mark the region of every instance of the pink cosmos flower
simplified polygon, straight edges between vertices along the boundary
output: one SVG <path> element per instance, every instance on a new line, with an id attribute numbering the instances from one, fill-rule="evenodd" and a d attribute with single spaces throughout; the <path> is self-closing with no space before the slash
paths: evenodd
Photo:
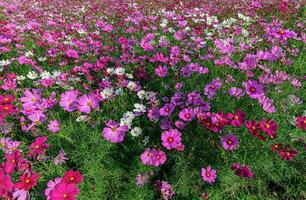
<path id="1" fill-rule="evenodd" d="M 178 145 L 181 144 L 181 133 L 176 129 L 171 129 L 167 131 L 164 131 L 161 136 L 162 144 L 166 149 L 170 150 L 174 148 Z"/>
<path id="2" fill-rule="evenodd" d="M 252 98 L 257 99 L 262 96 L 263 96 L 264 92 L 264 89 L 262 85 L 260 84 L 255 80 L 250 80 L 246 82 L 246 86 L 245 84 L 247 94 Z"/>
<path id="3" fill-rule="evenodd" d="M 270 136 L 271 139 L 274 139 L 276 136 L 276 132 L 278 128 L 278 125 L 272 120 L 268 120 L 262 119 L 260 123 L 261 130 L 266 133 L 266 134 Z"/>
<path id="4" fill-rule="evenodd" d="M 78 52 L 77 51 L 72 49 L 68 49 L 66 52 L 67 57 L 72 58 L 78 59 L 79 57 Z"/>
<path id="5" fill-rule="evenodd" d="M 77 109 L 78 101 L 77 99 L 78 95 L 78 91 L 70 90 L 72 91 L 66 91 L 66 92 L 61 94 L 60 106 L 64 108 L 63 109 L 69 112 L 71 112 Z"/>
<path id="6" fill-rule="evenodd" d="M 123 141 L 125 136 L 125 134 L 128 130 L 128 126 L 124 125 L 125 126 L 120 126 L 120 124 L 111 120 L 109 120 L 106 124 L 107 127 L 104 128 L 102 133 L 104 138 L 108 141 L 112 142 L 113 143 L 119 143 Z"/>
<path id="7" fill-rule="evenodd" d="M 168 103 L 166 104 L 161 108 L 159 110 L 159 114 L 162 116 L 170 116 L 173 111 L 175 108 L 175 107 L 172 103 Z"/>
<path id="8" fill-rule="evenodd" d="M 50 180 L 47 184 L 47 188 L 48 187 L 45 191 L 45 195 L 47 198 L 47 200 L 51 200 L 50 194 L 53 189 L 54 191 L 55 186 L 61 183 L 62 182 L 62 178 L 55 178 L 55 179 L 54 181 Z"/>
<path id="9" fill-rule="evenodd" d="M 13 196 L 12 194 L 14 200 L 30 200 L 30 195 L 29 191 L 23 190 L 18 190 L 17 188 L 13 194 Z"/>
<path id="10" fill-rule="evenodd" d="M 150 166 L 152 166 L 154 162 L 154 159 L 155 149 L 148 148 L 145 150 L 146 151 L 142 153 L 140 157 L 143 164 Z"/>
<path id="11" fill-rule="evenodd" d="M 143 164 L 150 166 L 159 166 L 165 163 L 167 159 L 166 155 L 163 151 L 155 149 L 147 148 L 144 153 L 142 153 L 140 157 Z"/>
<path id="12" fill-rule="evenodd" d="M 154 157 L 154 161 L 153 165 L 157 167 L 158 166 L 162 165 L 166 162 L 167 158 L 165 153 L 162 151 L 157 149 L 155 152 Z"/>
<path id="13" fill-rule="evenodd" d="M 64 183 L 68 184 L 72 183 L 73 184 L 78 184 L 82 182 L 83 176 L 80 172 L 81 171 L 77 171 L 69 170 L 70 171 L 66 171 L 64 176 L 62 180 Z"/>
<path id="14" fill-rule="evenodd" d="M 9 175 L 7 175 L 1 168 L 0 171 L 0 197 L 2 197 L 2 195 L 6 192 L 4 191 L 8 191 L 12 190 L 14 185 L 13 184 Z"/>
<path id="15" fill-rule="evenodd" d="M 47 136 L 44 136 L 36 138 L 34 142 L 30 145 L 29 150 L 30 148 L 29 156 L 31 156 L 35 158 L 38 155 L 44 154 L 46 150 L 49 146 L 50 145 L 45 143 L 47 140 L 48 139 Z"/>
<path id="16" fill-rule="evenodd" d="M 236 149 L 237 149 L 238 144 L 239 144 L 238 140 L 236 136 L 231 134 L 228 134 L 221 138 L 221 143 L 224 149 L 228 151 L 232 151 Z"/>
<path id="17" fill-rule="evenodd" d="M 54 159 L 54 163 L 55 165 L 59 165 L 65 163 L 68 158 L 66 156 L 65 152 L 63 150 L 59 150 L 58 154 Z"/>
<path id="18" fill-rule="evenodd" d="M 168 68 L 165 66 L 157 66 L 159 67 L 155 68 L 155 74 L 160 77 L 163 78 L 167 76 L 168 74 Z"/>
<path id="19" fill-rule="evenodd" d="M 23 190 L 28 191 L 35 186 L 36 186 L 37 182 L 40 177 L 38 173 L 26 173 L 22 174 L 19 178 L 20 178 L 20 182 L 15 183 L 14 187 L 18 189 L 19 190 Z"/>
<path id="20" fill-rule="evenodd" d="M 216 78 L 211 82 L 205 86 L 204 90 L 204 94 L 208 96 L 207 97 L 210 99 L 213 99 L 215 97 L 217 90 L 221 88 L 222 86 L 222 82 L 220 78 L 218 77 Z"/>
<path id="21" fill-rule="evenodd" d="M 99 101 L 97 97 L 95 95 L 91 94 L 87 95 L 85 94 L 81 96 L 78 102 L 79 104 L 79 111 L 89 114 L 87 113 L 90 113 L 91 109 L 97 109 L 99 105 Z"/>
<path id="22" fill-rule="evenodd" d="M 54 79 L 50 78 L 43 78 L 45 79 L 41 79 L 40 83 L 45 87 L 49 87 L 53 85 L 55 83 Z"/>
<path id="23" fill-rule="evenodd" d="M 190 108 L 187 108 L 183 109 L 183 110 L 179 112 L 179 118 L 185 121 L 192 121 L 194 119 L 195 115 L 194 111 L 192 111 L 194 110 Z"/>
<path id="24" fill-rule="evenodd" d="M 211 166 L 206 167 L 208 168 L 202 168 L 201 175 L 202 175 L 202 179 L 207 182 L 210 183 L 214 183 L 217 177 L 217 173 L 216 170 L 212 169 Z"/>
<path id="25" fill-rule="evenodd" d="M 173 195 L 175 195 L 175 191 L 174 193 L 172 186 L 166 181 L 158 181 L 157 186 L 158 186 L 158 190 L 161 192 L 163 199 L 164 200 L 168 200 L 172 199 Z"/>
<path id="26" fill-rule="evenodd" d="M 48 130 L 53 133 L 59 132 L 60 130 L 60 122 L 58 120 L 55 120 L 51 121 L 48 125 Z"/>
<path id="27" fill-rule="evenodd" d="M 44 122 L 46 118 L 45 114 L 41 111 L 35 111 L 32 115 L 31 113 L 28 117 L 30 121 L 31 120 L 35 125 L 39 125 Z"/>
<path id="28" fill-rule="evenodd" d="M 51 190 L 49 194 L 50 196 L 50 200 L 76 200 L 76 195 L 80 194 L 79 193 L 79 189 L 76 186 L 75 184 L 67 184 L 63 182 L 57 184 L 52 191 Z"/>
<path id="29" fill-rule="evenodd" d="M 23 102 L 23 106 L 32 105 L 34 105 L 40 102 L 41 100 L 41 91 L 36 89 L 31 89 L 33 90 L 27 90 L 24 92 L 24 96 L 19 99 Z"/>
<path id="30" fill-rule="evenodd" d="M 244 94 L 243 90 L 241 88 L 231 87 L 229 91 L 229 94 L 232 96 L 237 97 L 235 98 L 240 99 Z"/>
<path id="31" fill-rule="evenodd" d="M 5 154 L 6 162 L 4 164 L 4 169 L 7 174 L 11 174 L 13 172 L 19 161 L 22 157 L 21 153 L 19 152 L 21 151 L 16 151 L 10 154 Z"/>

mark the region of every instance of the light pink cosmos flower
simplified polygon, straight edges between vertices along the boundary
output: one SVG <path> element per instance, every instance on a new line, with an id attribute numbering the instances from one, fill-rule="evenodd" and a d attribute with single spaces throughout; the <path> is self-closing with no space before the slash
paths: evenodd
<path id="1" fill-rule="evenodd" d="M 24 96 L 19 99 L 23 102 L 23 106 L 34 105 L 35 105 L 41 101 L 41 91 L 36 89 L 31 89 L 33 90 L 27 90 L 24 92 Z"/>
<path id="2" fill-rule="evenodd" d="M 164 131 L 161 136 L 162 144 L 166 149 L 170 150 L 174 148 L 176 148 L 177 145 L 181 144 L 181 133 L 176 129 L 171 129 L 168 131 Z"/>
<path id="3" fill-rule="evenodd" d="M 51 200 L 50 193 L 53 189 L 54 191 L 55 186 L 60 183 L 62 182 L 62 178 L 55 178 L 55 180 L 53 181 L 50 180 L 47 184 L 47 188 L 48 187 L 45 191 L 45 195 L 47 198 L 47 200 Z"/>
<path id="4" fill-rule="evenodd" d="M 87 95 L 85 94 L 81 96 L 78 102 L 79 106 L 79 111 L 89 114 L 87 113 L 90 113 L 91 109 L 97 109 L 99 105 L 99 101 L 97 97 L 95 95 L 91 94 Z"/>
<path id="5" fill-rule="evenodd" d="M 202 168 L 201 175 L 202 175 L 202 179 L 206 182 L 210 183 L 214 183 L 217 177 L 217 173 L 216 170 L 212 169 L 211 166 L 206 167 L 208 168 Z"/>
<path id="6" fill-rule="evenodd" d="M 80 92 L 72 90 L 70 91 L 66 91 L 66 92 L 61 94 L 60 106 L 64 108 L 63 109 L 69 112 L 71 112 L 77 109 L 78 100 L 77 102 L 78 93 Z"/>
<path id="7" fill-rule="evenodd" d="M 59 132 L 60 130 L 60 122 L 58 120 L 55 120 L 51 121 L 48 125 L 48 130 L 53 133 Z"/>
<path id="8" fill-rule="evenodd" d="M 66 162 L 66 160 L 69 160 L 66 156 L 65 152 L 63 150 L 59 150 L 58 154 L 54 159 L 54 164 L 56 165 L 60 165 Z"/>
<path id="9" fill-rule="evenodd" d="M 108 141 L 112 142 L 113 143 L 119 143 L 123 141 L 126 133 L 128 130 L 128 126 L 124 125 L 125 126 L 120 126 L 120 124 L 111 120 L 110 120 L 106 123 L 107 127 L 104 128 L 102 133 L 104 138 Z"/>

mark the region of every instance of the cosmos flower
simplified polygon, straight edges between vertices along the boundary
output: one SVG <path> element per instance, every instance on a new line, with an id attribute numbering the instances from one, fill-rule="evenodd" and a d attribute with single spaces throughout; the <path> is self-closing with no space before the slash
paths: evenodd
<path id="1" fill-rule="evenodd" d="M 64 183 L 68 184 L 72 183 L 74 184 L 78 184 L 82 182 L 83 176 L 80 172 L 81 171 L 77 171 L 69 170 L 70 171 L 66 171 L 62 180 Z"/>
<path id="2" fill-rule="evenodd" d="M 68 160 L 68 158 L 66 156 L 65 152 L 63 150 L 59 150 L 58 154 L 54 159 L 54 164 L 56 165 L 60 165 L 66 162 L 66 160 Z"/>
<path id="3" fill-rule="evenodd" d="M 297 150 L 293 148 L 291 150 L 290 146 L 286 146 L 285 148 L 278 150 L 278 154 L 280 155 L 283 160 L 289 160 L 289 161 L 293 159 L 297 154 Z"/>
<path id="4" fill-rule="evenodd" d="M 68 49 L 66 52 L 67 57 L 72 58 L 78 59 L 79 57 L 78 52 L 77 51 L 72 49 Z"/>
<path id="5" fill-rule="evenodd" d="M 20 178 L 20 182 L 15 183 L 14 187 L 18 189 L 19 190 L 23 190 L 28 191 L 35 186 L 36 186 L 37 182 L 40 177 L 38 173 L 26 173 L 22 174 L 19 178 Z"/>
<path id="6" fill-rule="evenodd" d="M 88 95 L 84 94 L 85 95 L 82 95 L 78 101 L 79 107 L 79 111 L 88 114 L 90 113 L 91 109 L 97 109 L 99 105 L 99 102 L 96 96 L 92 94 Z"/>
<path id="7" fill-rule="evenodd" d="M 53 133 L 56 133 L 60 131 L 60 122 L 57 120 L 52 120 L 54 121 L 50 121 L 50 123 L 48 125 L 48 130 Z"/>
<path id="8" fill-rule="evenodd" d="M 174 193 L 172 186 L 166 181 L 158 181 L 157 184 L 158 189 L 161 193 L 163 198 L 163 200 L 168 200 L 172 199 L 173 195 L 175 195 L 175 191 Z"/>
<path id="9" fill-rule="evenodd" d="M 47 140 L 48 139 L 47 136 L 44 136 L 36 138 L 34 142 L 30 145 L 29 150 L 30 148 L 29 156 L 31 156 L 35 158 L 38 155 L 44 154 L 46 150 L 49 146 L 50 145 L 45 143 Z"/>
<path id="10" fill-rule="evenodd" d="M 172 103 L 168 103 L 166 104 L 161 108 L 159 110 L 159 114 L 162 116 L 170 116 L 173 111 L 175 107 Z"/>
<path id="11" fill-rule="evenodd" d="M 260 84 L 255 80 L 248 80 L 246 83 L 245 88 L 246 86 L 246 93 L 252 98 L 257 99 L 262 96 L 263 96 L 264 92 L 264 89 L 262 85 Z"/>
<path id="12" fill-rule="evenodd" d="M 179 118 L 183 120 L 184 121 L 188 121 L 188 122 L 193 120 L 195 116 L 193 109 L 189 108 L 187 108 L 183 109 L 183 110 L 179 112 Z"/>
<path id="13" fill-rule="evenodd" d="M 163 78 L 167 76 L 168 74 L 168 68 L 165 66 L 157 66 L 159 67 L 155 68 L 155 74 L 160 77 Z"/>
<path id="14" fill-rule="evenodd" d="M 268 120 L 262 119 L 260 123 L 261 130 L 268 135 L 269 135 L 270 138 L 273 139 L 276 137 L 276 132 L 278 128 L 278 125 L 272 120 Z"/>
<path id="15" fill-rule="evenodd" d="M 245 120 L 245 113 L 243 111 L 239 110 L 237 110 L 235 114 L 231 113 L 228 114 L 228 119 L 229 117 L 230 122 L 229 122 L 231 126 L 238 127 L 240 127 L 242 124 L 243 126 L 243 124 Z"/>
<path id="16" fill-rule="evenodd" d="M 248 166 L 243 164 L 243 165 L 240 166 L 239 164 L 235 163 L 233 163 L 231 167 L 232 170 L 234 170 L 236 175 L 239 176 L 246 178 L 251 178 L 255 175 L 253 173 Z"/>
<path id="17" fill-rule="evenodd" d="M 61 94 L 60 105 L 65 110 L 69 112 L 71 112 L 77 109 L 78 101 L 78 92 L 73 90 L 69 90 L 71 91 L 67 91 Z"/>
<path id="18" fill-rule="evenodd" d="M 5 191 L 9 191 L 13 189 L 14 185 L 12 181 L 11 182 L 11 177 L 5 173 L 1 168 L 0 171 L 0 198 L 4 192 Z"/>
<path id="19" fill-rule="evenodd" d="M 237 97 L 235 98 L 240 99 L 243 95 L 244 97 L 244 93 L 242 89 L 241 88 L 231 87 L 229 91 L 229 94 L 232 96 Z"/>
<path id="20" fill-rule="evenodd" d="M 165 153 L 162 151 L 157 149 L 151 148 L 149 148 L 145 150 L 146 151 L 142 153 L 140 157 L 143 164 L 150 166 L 157 166 L 155 167 L 162 165 L 166 162 L 167 158 Z"/>
<path id="21" fill-rule="evenodd" d="M 111 120 L 109 120 L 106 124 L 107 127 L 104 128 L 102 133 L 104 138 L 108 141 L 112 142 L 113 143 L 119 143 L 123 141 L 126 133 L 128 130 L 128 126 L 125 125 L 121 126 L 120 125 L 120 124 Z"/>
<path id="22" fill-rule="evenodd" d="M 296 119 L 296 123 L 297 127 L 301 128 L 302 130 L 306 130 L 306 116 L 298 116 Z"/>
<path id="23" fill-rule="evenodd" d="M 51 192 L 50 190 L 49 197 L 50 195 L 50 200 L 76 200 L 76 194 L 77 196 L 80 192 L 78 188 L 77 188 L 75 184 L 67 184 L 63 182 L 57 184 Z"/>
<path id="24" fill-rule="evenodd" d="M 217 177 L 217 173 L 216 170 L 212 169 L 211 166 L 207 166 L 206 168 L 202 168 L 201 172 L 202 178 L 205 182 L 212 183 L 214 183 Z"/>
<path id="25" fill-rule="evenodd" d="M 161 136 L 162 144 L 166 149 L 170 150 L 174 148 L 178 145 L 181 144 L 181 133 L 176 129 L 171 129 L 167 131 L 164 131 Z"/>
<path id="26" fill-rule="evenodd" d="M 232 151 L 236 149 L 237 149 L 238 144 L 239 144 L 238 140 L 236 136 L 231 134 L 230 134 L 223 136 L 221 139 L 221 143 L 223 148 L 228 151 Z"/>

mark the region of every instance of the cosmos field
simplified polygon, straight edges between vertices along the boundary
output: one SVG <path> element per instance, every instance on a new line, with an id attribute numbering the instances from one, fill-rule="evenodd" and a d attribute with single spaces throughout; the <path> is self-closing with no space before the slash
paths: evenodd
<path id="1" fill-rule="evenodd" d="M 297 0 L 214 0 L 192 1 L 139 0 L 135 1 L 97 0 L 0 0 L 0 199 L 9 200 L 167 200 L 199 200 L 203 199 L 224 200 L 238 199 L 301 200 L 306 199 L 305 163 L 306 137 L 306 125 L 305 2 Z"/>

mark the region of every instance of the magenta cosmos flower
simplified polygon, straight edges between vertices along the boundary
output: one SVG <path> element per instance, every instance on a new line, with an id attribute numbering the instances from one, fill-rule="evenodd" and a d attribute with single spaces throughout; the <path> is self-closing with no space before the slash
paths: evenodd
<path id="1" fill-rule="evenodd" d="M 104 128 L 102 134 L 103 132 L 103 137 L 108 141 L 112 142 L 113 143 L 119 143 L 123 141 L 125 136 L 125 134 L 128 130 L 128 126 L 124 125 L 125 126 L 120 126 L 120 124 L 111 120 L 110 120 L 105 124 L 109 127 L 106 127 Z"/>
<path id="2" fill-rule="evenodd" d="M 97 109 L 99 105 L 99 101 L 95 95 L 91 94 L 87 95 L 85 94 L 81 96 L 78 102 L 79 104 L 79 111 L 89 114 L 87 113 L 90 113 L 91 109 Z"/>
<path id="3" fill-rule="evenodd" d="M 179 112 L 179 118 L 185 121 L 192 121 L 194 119 L 195 115 L 194 111 L 192 111 L 194 110 L 190 108 L 187 108 L 183 109 L 183 110 Z"/>
<path id="4" fill-rule="evenodd" d="M 268 120 L 262 119 L 260 123 L 261 130 L 265 133 L 270 136 L 271 139 L 274 139 L 276 136 L 276 132 L 278 128 L 278 125 L 272 120 Z"/>
<path id="5" fill-rule="evenodd" d="M 302 128 L 300 129 L 306 130 L 306 116 L 298 116 L 296 119 L 296 123 L 297 127 Z"/>
<path id="6" fill-rule="evenodd" d="M 62 182 L 58 184 L 57 184 L 52 191 L 50 191 L 49 195 L 51 200 L 76 200 L 76 195 L 80 194 L 79 193 L 79 189 L 78 189 L 75 184 L 67 184 L 63 182 Z"/>
<path id="7" fill-rule="evenodd" d="M 214 183 L 217 177 L 217 173 L 216 170 L 212 169 L 209 165 L 207 168 L 202 168 L 201 175 L 202 175 L 202 179 L 206 182 L 210 183 Z"/>
<path id="8" fill-rule="evenodd" d="M 245 120 L 245 116 L 244 112 L 243 112 L 239 110 L 237 112 L 233 114 L 234 113 L 230 113 L 229 112 L 228 117 L 230 120 L 230 125 L 234 126 L 235 127 L 239 127 L 243 124 Z"/>
<path id="9" fill-rule="evenodd" d="M 171 129 L 167 131 L 164 131 L 161 136 L 162 144 L 166 149 L 170 150 L 174 148 L 176 148 L 177 145 L 181 144 L 181 133 L 176 129 Z"/>
<path id="10" fill-rule="evenodd" d="M 278 153 L 284 161 L 285 160 L 289 160 L 289 161 L 293 159 L 297 154 L 297 150 L 293 148 L 294 149 L 290 149 L 290 148 L 291 147 L 287 146 L 284 148 L 279 150 Z"/>
<path id="11" fill-rule="evenodd" d="M 159 166 L 165 163 L 167 159 L 166 155 L 163 151 L 152 148 L 153 149 L 149 148 L 145 150 L 146 151 L 142 153 L 140 157 L 143 164 L 150 166 Z"/>
<path id="12" fill-rule="evenodd" d="M 231 151 L 237 149 L 237 147 L 239 143 L 239 142 L 236 136 L 231 134 L 228 134 L 221 138 L 221 143 L 224 149 L 228 151 Z"/>
<path id="13" fill-rule="evenodd" d="M 247 94 L 252 98 L 256 99 L 262 96 L 263 96 L 264 92 L 264 89 L 262 85 L 260 84 L 255 80 L 250 80 L 246 82 L 246 86 L 245 84 Z"/>
<path id="14" fill-rule="evenodd" d="M 232 170 L 234 170 L 236 175 L 239 176 L 246 178 L 251 178 L 255 175 L 253 173 L 248 166 L 243 164 L 243 165 L 240 166 L 239 164 L 235 163 L 233 163 L 231 167 Z"/>

